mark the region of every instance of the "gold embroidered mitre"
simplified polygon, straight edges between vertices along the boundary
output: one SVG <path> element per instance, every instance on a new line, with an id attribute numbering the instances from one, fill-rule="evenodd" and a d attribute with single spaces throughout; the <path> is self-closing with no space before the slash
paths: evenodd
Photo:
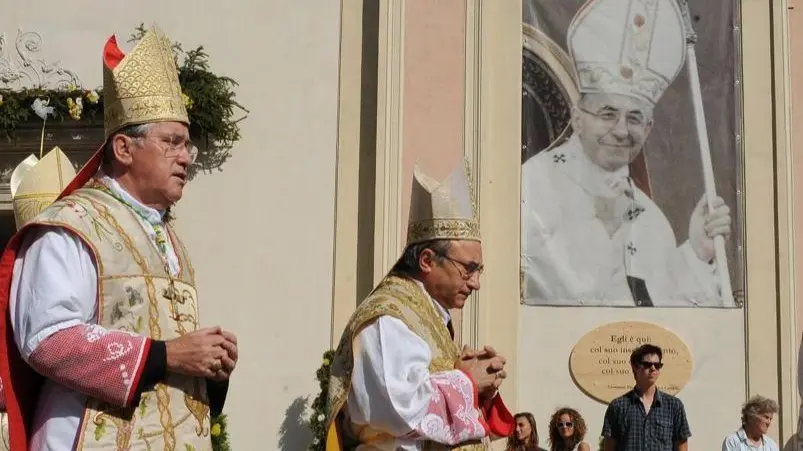
<path id="1" fill-rule="evenodd" d="M 414 244 L 436 239 L 453 239 L 481 241 L 476 211 L 469 184 L 468 166 L 461 167 L 452 172 L 445 180 L 440 183 L 424 174 L 417 165 L 414 170 L 407 237 L 407 246 Z"/>
<path id="2" fill-rule="evenodd" d="M 10 183 L 12 201 L 17 229 L 19 229 L 55 201 L 62 191 L 76 175 L 73 165 L 59 147 L 55 147 L 40 160 L 35 155 L 31 155 L 18 165 L 12 173 Z"/>
<path id="3" fill-rule="evenodd" d="M 676 0 L 589 0 L 577 13 L 570 24 L 567 33 L 568 48 L 575 67 L 581 93 L 595 93 L 622 94 L 645 100 L 654 106 L 683 67 L 686 53 L 686 33 L 682 13 Z"/>
<path id="4" fill-rule="evenodd" d="M 103 59 L 104 85 L 104 110 L 105 132 L 107 138 L 114 132 L 128 125 L 132 125 L 166 121 L 189 122 L 178 78 L 178 72 L 169 39 L 154 25 L 142 38 L 128 55 L 124 55 L 117 45 L 115 37 L 111 37 L 105 46 Z"/>

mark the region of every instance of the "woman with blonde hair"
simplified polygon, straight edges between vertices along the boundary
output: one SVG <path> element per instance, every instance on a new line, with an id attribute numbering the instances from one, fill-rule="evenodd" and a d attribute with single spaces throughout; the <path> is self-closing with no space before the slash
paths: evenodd
<path id="1" fill-rule="evenodd" d="M 516 414 L 514 418 L 516 426 L 514 431 L 509 437 L 505 451 L 545 451 L 538 446 L 539 441 L 536 423 L 532 414 L 528 412 L 522 412 Z"/>
<path id="2" fill-rule="evenodd" d="M 550 451 L 590 451 L 590 446 L 583 440 L 587 431 L 586 425 L 584 420 L 580 413 L 574 409 L 566 407 L 558 410 L 552 415 L 549 426 L 549 433 Z"/>

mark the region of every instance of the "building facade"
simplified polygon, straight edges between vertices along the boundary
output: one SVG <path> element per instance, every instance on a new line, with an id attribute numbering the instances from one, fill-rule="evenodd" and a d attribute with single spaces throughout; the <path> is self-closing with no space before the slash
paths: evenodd
<path id="1" fill-rule="evenodd" d="M 538 145 L 542 152 L 560 140 L 578 91 L 565 31 L 582 2 L 565 2 L 565 12 L 550 8 L 550 1 L 408 0 L 285 2 L 144 1 L 136 3 L 75 1 L 68 4 L 36 0 L 6 6 L 0 21 L 0 83 L 11 84 L 7 75 L 27 70 L 23 60 L 59 63 L 89 89 L 101 85 L 101 45 L 111 33 L 122 43 L 139 23 L 157 22 L 169 37 L 189 48 L 204 45 L 214 71 L 238 81 L 237 99 L 250 111 L 240 124 L 242 136 L 221 170 L 196 176 L 176 211 L 177 225 L 194 259 L 201 298 L 201 323 L 228 328 L 239 335 L 240 359 L 226 406 L 234 449 L 304 449 L 311 438 L 303 422 L 318 388 L 314 376 L 324 351 L 337 342 L 351 311 L 395 261 L 403 247 L 413 166 L 417 164 L 432 177 L 444 177 L 463 159 L 469 160 L 484 241 L 485 272 L 481 289 L 459 313 L 459 341 L 472 345 L 491 344 L 508 357 L 510 375 L 502 390 L 512 410 L 533 412 L 543 432 L 552 411 L 567 404 L 581 410 L 589 426 L 588 442 L 596 443 L 605 408 L 582 348 L 596 329 L 618 331 L 645 323 L 676 340 L 685 373 L 678 375 L 676 392 L 686 405 L 694 448 L 713 449 L 739 425 L 741 403 L 756 393 L 777 399 L 782 407 L 770 432 L 787 449 L 795 449 L 799 414 L 798 361 L 803 325 L 803 301 L 796 288 L 803 279 L 803 218 L 798 207 L 803 191 L 795 176 L 803 171 L 802 93 L 803 53 L 789 45 L 803 32 L 803 14 L 792 0 L 734 2 L 729 10 L 691 10 L 697 35 L 698 64 L 717 190 L 730 206 L 734 227 L 726 248 L 733 308 L 617 308 L 599 305 L 581 307 L 524 303 L 522 267 L 522 167 L 524 146 Z M 682 74 L 656 109 L 654 137 L 645 147 L 649 194 L 673 225 L 684 222 L 705 187 L 693 122 L 659 130 L 676 115 L 692 118 L 688 79 Z M 6 148 L 2 168 L 12 167 L 39 143 L 35 134 Z M 548 75 L 546 83 L 529 80 L 534 108 L 527 110 L 528 64 L 537 64 Z M 7 236 L 14 229 L 5 187 L 1 228 Z M 655 158 L 678 141 L 684 153 L 675 160 Z M 70 155 L 78 155 L 91 145 L 68 142 L 61 147 Z M 691 204 L 682 197 L 677 185 L 696 187 Z M 696 179 L 672 178 L 688 172 L 700 173 Z M 552 93 L 537 92 L 544 83 L 555 88 Z M 705 59 L 726 49 L 724 60 Z M 554 110 L 544 109 L 544 100 L 557 102 Z"/>

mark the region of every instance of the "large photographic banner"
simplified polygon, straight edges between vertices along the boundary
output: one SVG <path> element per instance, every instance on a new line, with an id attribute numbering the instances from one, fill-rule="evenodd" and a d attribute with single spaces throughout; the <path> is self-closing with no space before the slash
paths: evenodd
<path id="1" fill-rule="evenodd" d="M 522 107 L 522 189 L 521 234 L 522 303 L 528 305 L 639 307 L 702 307 L 741 308 L 744 290 L 742 238 L 740 108 L 737 2 L 693 2 L 689 11 L 683 1 L 667 0 L 524 0 L 524 29 Z"/>

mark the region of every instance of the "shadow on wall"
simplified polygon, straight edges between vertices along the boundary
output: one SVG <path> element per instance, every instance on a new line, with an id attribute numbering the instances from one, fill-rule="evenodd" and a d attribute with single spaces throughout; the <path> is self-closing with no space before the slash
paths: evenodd
<path id="1" fill-rule="evenodd" d="M 278 444 L 281 451 L 298 451 L 308 449 L 312 441 L 312 434 L 305 419 L 305 414 L 308 402 L 308 398 L 304 397 L 297 397 L 285 411 L 285 417 L 280 427 Z"/>

